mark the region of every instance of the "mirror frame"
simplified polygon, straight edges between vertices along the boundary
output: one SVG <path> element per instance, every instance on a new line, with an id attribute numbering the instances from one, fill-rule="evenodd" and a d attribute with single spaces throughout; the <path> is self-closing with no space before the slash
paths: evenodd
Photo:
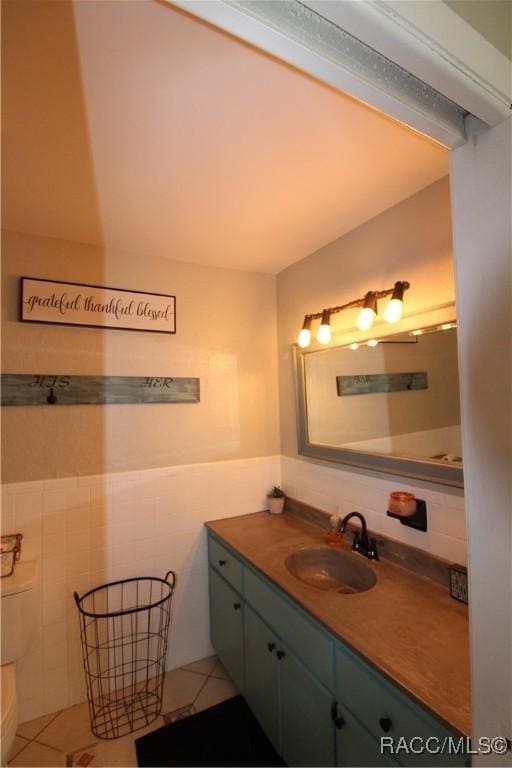
<path id="1" fill-rule="evenodd" d="M 304 358 L 308 351 L 303 351 L 295 344 L 293 350 L 294 371 L 296 391 L 296 417 L 298 448 L 298 454 L 313 459 L 332 462 L 388 474 L 392 474 L 414 479 L 462 488 L 464 487 L 463 468 L 439 462 L 359 451 L 351 449 L 326 446 L 309 442 L 308 432 L 305 369 Z M 334 345 L 325 349 L 334 349 Z"/>

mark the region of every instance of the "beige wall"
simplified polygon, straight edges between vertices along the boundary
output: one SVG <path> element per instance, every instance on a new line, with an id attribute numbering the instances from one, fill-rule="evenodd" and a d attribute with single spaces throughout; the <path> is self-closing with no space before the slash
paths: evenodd
<path id="1" fill-rule="evenodd" d="M 8 407 L 3 409 L 2 442 L 2 482 L 53 478 L 275 454 L 279 452 L 279 424 L 277 387 L 275 277 L 268 275 L 205 267 L 159 258 L 141 257 L 68 242 L 3 232 L 2 371 L 34 373 L 193 376 L 201 377 L 201 404 L 173 404 L 112 406 Z M 136 332 L 24 324 L 18 321 L 18 276 L 33 276 L 176 294 L 177 300 L 177 334 L 173 336 Z"/>
<path id="2" fill-rule="evenodd" d="M 297 456 L 294 386 L 291 349 L 305 314 L 320 311 L 323 307 L 341 304 L 363 295 L 368 290 L 389 287 L 398 279 L 408 280 L 412 286 L 405 296 L 406 314 L 418 313 L 454 301 L 454 288 L 449 187 L 448 178 L 444 178 L 280 273 L 277 280 L 281 423 L 281 448 L 284 455 Z M 341 313 L 333 317 L 333 335 L 340 334 L 354 327 L 358 310 Z M 398 332 L 409 321 L 405 320 L 392 328 Z"/>

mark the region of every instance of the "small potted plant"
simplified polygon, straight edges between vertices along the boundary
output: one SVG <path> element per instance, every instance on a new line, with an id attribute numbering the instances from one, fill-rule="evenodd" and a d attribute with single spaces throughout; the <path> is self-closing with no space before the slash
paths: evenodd
<path id="1" fill-rule="evenodd" d="M 269 492 L 268 497 L 269 512 L 273 514 L 279 514 L 283 512 L 284 505 L 285 501 L 285 494 L 279 486 L 274 486 L 272 490 Z"/>

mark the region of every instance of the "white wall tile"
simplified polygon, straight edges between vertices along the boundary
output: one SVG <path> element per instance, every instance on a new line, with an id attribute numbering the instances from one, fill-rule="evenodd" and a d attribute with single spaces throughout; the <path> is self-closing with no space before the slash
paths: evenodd
<path id="1" fill-rule="evenodd" d="M 212 654 L 209 636 L 208 589 L 205 520 L 255 511 L 263 506 L 268 488 L 280 482 L 280 457 L 261 457 L 256 459 L 178 466 L 151 470 L 2 485 L 2 524 L 23 533 L 23 557 L 40 559 L 40 589 L 37 632 L 30 652 L 20 666 L 18 689 L 21 722 L 84 700 L 86 695 L 79 634 L 79 620 L 72 592 L 83 593 L 110 580 L 151 575 L 162 577 L 172 568 L 177 574 L 178 583 L 168 659 L 168 669 Z"/>
<path id="2" fill-rule="evenodd" d="M 89 529 L 90 525 L 90 511 L 88 507 L 84 506 L 73 506 L 67 509 L 66 518 L 66 527 L 67 531 L 76 531 Z"/>
<path id="3" fill-rule="evenodd" d="M 51 535 L 62 534 L 64 535 L 66 528 L 66 512 L 65 509 L 61 511 L 43 514 L 42 521 L 42 537 Z"/>
<path id="4" fill-rule="evenodd" d="M 47 626 L 42 634 L 43 670 L 47 672 L 53 669 L 67 666 L 67 625 L 65 621 L 60 621 Z"/>
<path id="5" fill-rule="evenodd" d="M 89 487 L 85 486 L 85 487 L 70 488 L 68 491 L 68 510 L 75 510 L 88 509 L 91 504 L 91 492 Z"/>
<path id="6" fill-rule="evenodd" d="M 42 496 L 42 512 L 46 515 L 66 510 L 68 505 L 67 502 L 67 494 L 66 489 L 60 488 L 61 489 L 48 490 L 44 490 Z"/>
<path id="7" fill-rule="evenodd" d="M 47 535 L 43 535 L 42 540 L 42 558 L 49 558 L 61 555 L 65 552 L 66 544 L 66 537 L 65 532 Z"/>
<path id="8" fill-rule="evenodd" d="M 447 489 L 416 488 L 412 482 L 399 482 L 356 473 L 282 456 L 281 468 L 283 489 L 291 496 L 331 513 L 344 515 L 351 511 L 360 511 L 367 517 L 368 528 L 451 561 L 465 564 L 467 559 L 464 501 L 461 493 Z M 427 502 L 428 532 L 421 532 L 402 525 L 386 515 L 388 496 L 396 487 L 413 493 Z"/>
<path id="9" fill-rule="evenodd" d="M 18 494 L 15 494 L 14 511 L 17 519 L 28 521 L 28 520 L 40 518 L 42 507 L 42 492 L 22 492 Z"/>

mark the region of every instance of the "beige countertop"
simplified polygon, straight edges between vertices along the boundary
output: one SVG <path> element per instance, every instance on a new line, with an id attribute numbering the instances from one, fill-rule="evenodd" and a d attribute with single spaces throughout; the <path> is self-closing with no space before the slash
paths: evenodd
<path id="1" fill-rule="evenodd" d="M 377 584 L 369 591 L 348 595 L 320 590 L 305 584 L 293 577 L 284 566 L 287 555 L 303 547 L 325 545 L 325 531 L 290 514 L 272 515 L 264 511 L 252 514 L 209 522 L 207 527 L 300 605 L 331 632 L 450 727 L 465 735 L 471 735 L 468 612 L 466 606 L 452 599 L 447 590 L 432 581 L 385 561 L 364 561 L 377 573 Z"/>

